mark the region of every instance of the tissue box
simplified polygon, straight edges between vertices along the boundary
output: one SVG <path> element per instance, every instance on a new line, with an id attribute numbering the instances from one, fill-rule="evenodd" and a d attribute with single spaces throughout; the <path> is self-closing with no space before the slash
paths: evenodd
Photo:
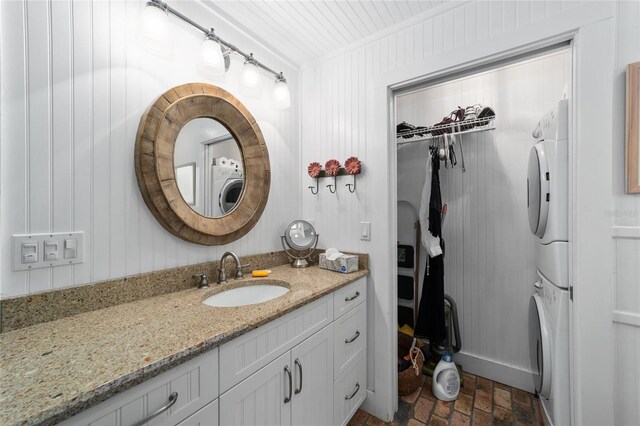
<path id="1" fill-rule="evenodd" d="M 334 260 L 327 260 L 325 254 L 321 253 L 319 256 L 319 268 L 325 269 L 343 273 L 349 273 L 358 271 L 359 266 L 358 263 L 358 256 L 354 255 L 344 255 Z"/>

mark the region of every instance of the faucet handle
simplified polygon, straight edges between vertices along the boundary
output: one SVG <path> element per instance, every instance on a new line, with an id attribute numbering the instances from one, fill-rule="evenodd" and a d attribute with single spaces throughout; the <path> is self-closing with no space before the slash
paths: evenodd
<path id="1" fill-rule="evenodd" d="M 193 278 L 200 278 L 198 288 L 200 289 L 209 287 L 208 282 L 208 278 L 206 274 L 204 273 L 200 274 L 195 274 L 194 273 Z"/>
<path id="2" fill-rule="evenodd" d="M 239 266 L 236 271 L 236 279 L 244 278 L 243 277 L 242 268 L 248 267 L 252 264 L 248 263 L 247 264 L 239 265 Z"/>

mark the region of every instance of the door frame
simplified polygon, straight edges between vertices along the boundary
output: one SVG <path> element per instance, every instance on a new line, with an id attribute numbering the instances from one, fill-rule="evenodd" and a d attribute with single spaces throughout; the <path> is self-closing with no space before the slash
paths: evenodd
<path id="1" fill-rule="evenodd" d="M 390 421 L 398 408 L 396 367 L 397 363 L 397 287 L 388 284 L 395 282 L 397 266 L 394 260 L 396 236 L 397 171 L 394 123 L 394 93 L 408 87 L 480 67 L 565 42 L 570 42 L 572 51 L 572 87 L 569 108 L 570 121 L 569 208 L 570 265 L 569 278 L 574 288 L 574 301 L 570 306 L 570 378 L 572 419 L 575 424 L 607 424 L 613 420 L 613 365 L 604 365 L 596 359 L 596 347 L 613 347 L 613 326 L 610 318 L 613 304 L 613 288 L 603 291 L 600 283 L 612 283 L 613 273 L 612 244 L 609 233 L 611 219 L 605 213 L 613 205 L 612 182 L 612 149 L 605 149 L 612 136 L 613 67 L 614 61 L 616 6 L 614 2 L 593 2 L 559 14 L 540 23 L 512 31 L 509 36 L 483 42 L 474 49 L 459 49 L 430 60 L 403 67 L 374 77 L 374 114 L 373 121 L 374 147 L 387 152 L 372 161 L 371 167 L 378 171 L 372 178 L 373 185 L 387 190 L 379 192 L 378 205 L 387 207 L 374 212 L 374 220 L 380 229 L 378 243 L 372 253 L 372 263 L 381 262 L 374 284 L 377 299 L 382 306 L 376 313 L 371 329 L 377 330 L 373 351 L 374 359 L 374 386 L 364 407 L 377 417 Z"/>

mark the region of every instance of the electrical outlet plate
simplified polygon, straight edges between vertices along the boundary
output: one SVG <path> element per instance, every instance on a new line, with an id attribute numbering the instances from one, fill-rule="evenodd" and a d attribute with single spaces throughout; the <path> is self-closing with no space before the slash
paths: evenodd
<path id="1" fill-rule="evenodd" d="M 12 259 L 13 271 L 19 271 L 68 265 L 82 263 L 84 258 L 84 231 L 76 232 L 12 235 Z M 36 249 L 33 249 L 34 242 Z"/>

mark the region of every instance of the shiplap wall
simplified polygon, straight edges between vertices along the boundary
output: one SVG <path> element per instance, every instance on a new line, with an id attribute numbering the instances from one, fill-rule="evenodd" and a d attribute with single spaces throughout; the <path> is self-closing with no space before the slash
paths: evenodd
<path id="1" fill-rule="evenodd" d="M 374 252 L 374 247 L 368 242 L 359 240 L 358 221 L 371 221 L 373 210 L 388 208 L 376 203 L 376 193 L 385 189 L 371 186 L 373 170 L 367 168 L 367 164 L 385 154 L 384 148 L 373 144 L 374 79 L 388 72 L 429 59 L 435 60 L 440 55 L 473 48 L 488 40 L 500 40 L 511 36 L 512 31 L 554 24 L 559 17 L 569 18 L 575 9 L 584 6 L 581 1 L 472 1 L 461 4 L 448 4 L 403 26 L 386 31 L 381 35 L 303 65 L 301 88 L 302 92 L 302 137 L 301 156 L 303 165 L 332 158 L 343 159 L 350 155 L 358 155 L 364 162 L 364 174 L 358 178 L 358 195 L 349 195 L 343 187 L 336 195 L 323 190 L 316 197 L 304 191 L 302 211 L 306 218 L 315 218 L 322 245 L 335 245 L 343 249 Z M 617 1 L 617 63 L 610 66 L 615 69 L 615 80 L 612 84 L 616 132 L 613 136 L 614 178 L 614 211 L 602 213 L 613 215 L 612 223 L 640 227 L 640 202 L 637 196 L 625 195 L 622 177 L 624 160 L 624 64 L 639 60 L 638 1 Z M 616 424 L 640 424 L 640 343 L 640 328 L 632 325 L 621 325 L 617 348 L 617 374 L 613 380 L 623 386 L 616 386 Z M 637 269 L 626 268 L 622 271 L 618 265 L 617 285 L 637 289 L 640 281 Z M 623 252 L 626 260 L 638 262 L 640 252 L 636 242 L 619 247 L 617 258 Z M 376 264 L 393 261 L 373 256 L 371 260 L 372 280 L 376 279 Z M 374 359 L 369 359 L 368 371 L 370 379 L 376 367 Z M 376 348 L 374 332 L 369 334 L 369 348 Z M 371 313 L 376 308 L 373 296 L 368 301 Z M 303 188 L 312 183 L 303 176 Z M 381 225 L 373 222 L 372 233 Z M 614 291 L 611 284 L 602 291 Z M 369 380 L 375 390 L 376 383 Z M 609 312 L 598 313 L 609 316 Z"/>
<path id="2" fill-rule="evenodd" d="M 179 2 L 174 7 L 206 26 L 214 26 L 219 35 L 252 52 L 272 68 L 284 71 L 292 94 L 292 109 L 285 111 L 274 110 L 270 105 L 266 91 L 261 100 L 246 99 L 238 90 L 242 62 L 235 58 L 225 80 L 212 81 L 239 97 L 253 113 L 262 129 L 270 154 L 272 177 L 270 197 L 262 218 L 254 229 L 240 240 L 225 246 L 205 247 L 183 241 L 166 232 L 149 212 L 140 195 L 134 171 L 133 156 L 135 136 L 141 114 L 156 97 L 175 85 L 196 81 L 208 81 L 198 74 L 196 67 L 202 35 L 177 19 L 171 18 L 174 53 L 171 59 L 160 58 L 140 48 L 135 37 L 144 0 L 75 0 L 71 1 L 15 0 L 0 2 L 0 54 L 2 86 L 1 157 L 1 238 L 0 294 L 3 298 L 217 259 L 226 250 L 232 249 L 240 255 L 279 250 L 278 232 L 300 212 L 299 169 L 299 141 L 298 70 L 223 20 L 200 2 Z M 11 272 L 11 234 L 85 231 L 85 260 L 83 264 L 22 272 Z M 266 87 L 273 79 L 264 75 Z"/>
<path id="3" fill-rule="evenodd" d="M 571 58 L 568 48 L 541 57 L 398 96 L 396 104 L 398 122 L 405 121 L 417 125 L 432 125 L 454 108 L 479 103 L 492 106 L 498 115 L 495 130 L 471 134 L 457 138 L 463 149 L 456 145 L 457 168 L 441 169 L 440 173 L 443 202 L 449 205 L 443 232 L 446 245 L 445 270 L 445 292 L 456 300 L 463 344 L 462 353 L 469 356 L 464 364 L 469 371 L 474 372 L 472 357 L 498 364 L 495 368 L 503 371 L 502 376 L 490 377 L 497 380 L 512 376 L 513 384 L 523 386 L 514 376 L 512 369 L 521 370 L 520 376 L 527 378 L 530 366 L 528 326 L 528 307 L 536 275 L 535 253 L 536 239 L 529 231 L 526 194 L 527 164 L 529 152 L 534 143 L 531 134 L 541 116 L 558 103 L 565 87 L 570 87 Z M 429 141 L 399 146 L 398 151 L 398 200 L 408 200 L 419 210 L 427 160 Z M 533 382 L 528 380 L 526 389 L 533 392 Z M 399 223 L 399 227 L 413 227 L 412 223 Z M 467 171 L 462 173 L 462 153 Z M 425 266 L 421 264 L 421 284 Z"/>
<path id="4" fill-rule="evenodd" d="M 619 425 L 640 425 L 640 195 L 625 194 L 624 166 L 625 156 L 624 148 L 625 94 L 626 87 L 625 74 L 627 63 L 640 62 L 640 1 L 625 1 L 619 3 L 618 18 L 618 39 L 617 61 L 615 65 L 614 110 L 614 145 L 613 160 L 614 206 L 611 213 L 614 225 L 623 228 L 625 237 L 614 239 L 615 248 L 614 313 L 622 312 L 628 314 L 626 321 L 616 322 L 616 342 L 617 352 L 615 357 L 616 367 L 615 423 Z"/>

